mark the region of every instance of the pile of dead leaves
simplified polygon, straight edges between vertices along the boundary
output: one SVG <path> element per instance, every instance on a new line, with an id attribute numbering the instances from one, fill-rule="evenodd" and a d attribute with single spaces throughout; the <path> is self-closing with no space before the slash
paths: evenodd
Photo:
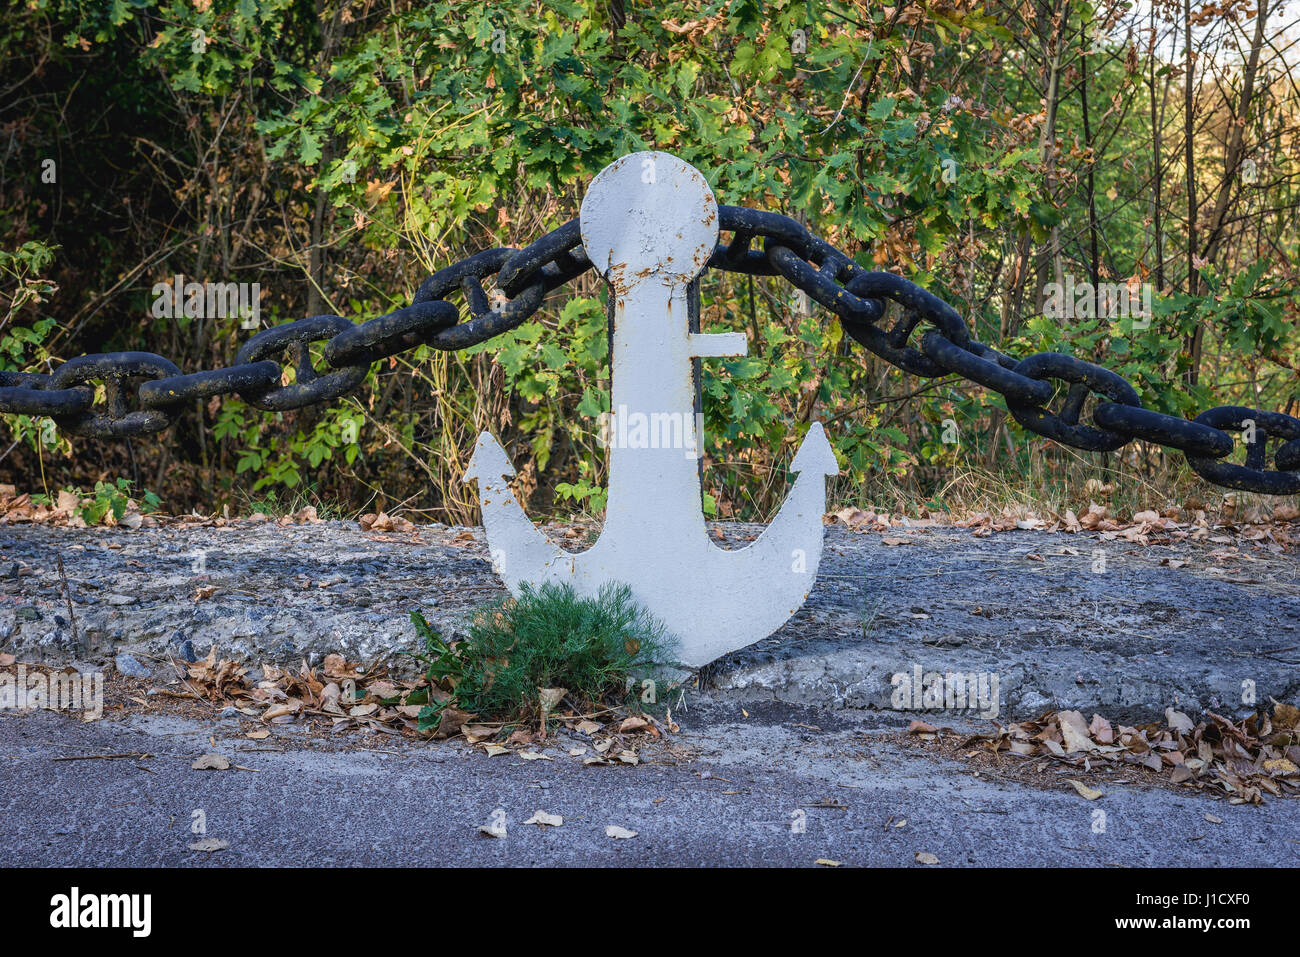
<path id="1" fill-rule="evenodd" d="M 1227 797 L 1231 804 L 1262 804 L 1264 792 L 1277 797 L 1300 797 L 1300 707 L 1274 702 L 1271 716 L 1265 710 L 1237 723 L 1208 711 L 1206 720 L 1196 723 L 1187 714 L 1168 707 L 1164 721 L 1131 726 L 1115 725 L 1096 713 L 1088 723 L 1078 711 L 1049 712 L 1034 720 L 998 726 L 998 732 L 971 737 L 962 747 L 981 744 L 996 753 L 1048 758 L 1089 771 L 1099 765 L 1144 767 L 1172 782 Z M 914 722 L 913 733 L 924 733 L 927 727 Z"/>
<path id="2" fill-rule="evenodd" d="M 1251 522 L 1211 524 L 1203 509 L 1166 508 L 1162 513 L 1154 510 L 1139 511 L 1126 520 L 1119 517 L 1107 506 L 1093 502 L 1079 514 L 1068 508 L 1061 514 L 1024 508 L 1008 510 L 997 516 L 981 513 L 955 523 L 957 527 L 970 528 L 975 536 L 984 537 L 996 532 L 1017 529 L 1034 529 L 1052 532 L 1081 533 L 1098 533 L 1101 540 L 1130 542 L 1142 545 L 1163 544 L 1185 541 L 1230 545 L 1241 541 L 1254 542 L 1286 549 L 1294 543 L 1292 522 L 1300 513 L 1292 506 L 1278 505 L 1268 517 L 1259 516 Z"/>
<path id="3" fill-rule="evenodd" d="M 472 745 L 480 746 L 491 756 L 546 740 L 547 726 L 541 721 L 536 728 L 521 727 L 516 723 L 475 722 L 478 716 L 443 706 L 437 730 L 422 730 L 419 715 L 430 704 L 445 704 L 449 694 L 442 687 L 432 686 L 424 675 L 409 679 L 395 678 L 378 665 L 366 668 L 335 654 L 327 655 L 320 670 L 303 663 L 297 670 L 264 664 L 256 681 L 245 667 L 230 659 L 219 659 L 215 645 L 204 660 L 188 664 L 172 662 L 182 691 L 165 690 L 169 697 L 191 698 L 231 708 L 268 726 L 314 720 L 329 721 L 333 730 L 366 729 L 393 734 L 444 739 L 460 736 Z M 554 707 L 548 715 L 572 731 L 592 739 L 590 748 L 570 749 L 570 756 L 583 757 L 586 764 L 637 764 L 639 759 L 634 742 L 679 730 L 673 721 L 612 709 L 589 715 Z M 564 701 L 564 689 L 538 689 L 555 691 L 554 706 Z"/>
<path id="4" fill-rule="evenodd" d="M 407 519 L 381 512 L 362 515 L 359 521 L 360 528 L 364 531 L 409 533 L 414 531 L 416 526 Z"/>
<path id="5" fill-rule="evenodd" d="M 1097 533 L 1102 541 L 1122 541 L 1145 545 L 1187 541 L 1229 545 L 1244 541 L 1285 550 L 1300 541 L 1294 522 L 1300 518 L 1300 509 L 1288 504 L 1237 509 L 1231 493 L 1224 496 L 1223 522 L 1211 523 L 1200 503 L 1140 511 L 1127 518 L 1120 517 L 1109 506 L 1092 501 L 1078 513 L 1069 508 L 1059 513 L 1050 509 L 1025 506 L 1010 507 L 997 514 L 977 511 L 961 517 L 913 518 L 850 507 L 826 515 L 826 521 L 842 523 L 854 531 L 881 532 L 903 529 L 918 529 L 946 525 L 969 529 L 975 537 L 986 537 L 998 532 L 1021 530 L 1074 533 Z"/>
<path id="6" fill-rule="evenodd" d="M 196 512 L 177 516 L 154 511 L 145 514 L 137 500 L 127 497 L 120 518 L 112 508 L 103 509 L 97 525 L 132 529 L 181 524 L 187 527 L 225 527 L 231 525 L 273 523 L 281 527 L 320 523 L 316 508 L 309 505 L 277 518 L 257 512 L 241 517 L 233 517 L 228 506 L 221 515 L 202 515 Z M 51 503 L 34 501 L 31 493 L 18 494 L 12 484 L 0 484 L 0 526 L 11 524 L 33 524 L 86 529 L 88 525 L 82 513 L 95 502 L 94 496 L 65 489 L 58 492 Z"/>
<path id="7" fill-rule="evenodd" d="M 0 525 L 17 524 L 34 524 L 83 528 L 89 527 L 80 511 L 93 502 L 93 496 L 82 495 L 66 490 L 59 491 L 52 503 L 34 502 L 30 493 L 17 494 L 15 486 L 0 483 Z M 158 525 L 156 516 L 143 514 L 140 503 L 133 499 L 127 499 L 120 518 L 112 509 L 105 510 L 98 524 L 134 529 Z"/>
<path id="8" fill-rule="evenodd" d="M 231 707 L 266 724 L 284 724 L 315 716 L 332 720 L 336 728 L 355 726 L 388 732 L 415 731 L 421 704 L 406 702 L 424 685 L 424 679 L 401 683 L 394 682 L 380 669 L 364 669 L 336 654 L 326 656 L 320 671 L 303 663 L 297 670 L 264 664 L 256 681 L 246 667 L 230 659 L 219 659 L 214 645 L 206 659 L 186 665 L 172 661 L 184 692 L 169 692 L 172 696 L 193 698 Z"/>
<path id="9" fill-rule="evenodd" d="M 605 711 L 595 715 L 585 716 L 572 713 L 560 716 L 563 727 L 590 740 L 590 745 L 570 748 L 567 752 L 570 757 L 581 759 L 584 765 L 638 765 L 642 759 L 638 749 L 640 741 L 661 739 L 665 734 L 680 730 L 669 714 L 665 723 L 648 714 L 626 714 L 616 711 Z M 515 752 L 524 760 L 550 760 L 548 756 L 527 748 L 545 741 L 548 736 L 545 727 L 531 728 L 517 727 L 502 741 L 503 730 L 499 724 L 465 724 L 459 732 L 469 744 L 481 747 L 488 756 L 507 754 L 514 745 L 527 749 Z"/>

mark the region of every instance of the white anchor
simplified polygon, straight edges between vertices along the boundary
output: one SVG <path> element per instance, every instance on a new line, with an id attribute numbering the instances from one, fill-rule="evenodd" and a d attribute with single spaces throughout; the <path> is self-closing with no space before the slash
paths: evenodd
<path id="1" fill-rule="evenodd" d="M 697 457 L 704 446 L 693 411 L 692 357 L 746 355 L 744 333 L 700 334 L 688 331 L 687 285 L 702 272 L 718 240 L 718 206 L 700 171 L 670 154 L 654 151 L 626 155 L 601 171 L 591 183 L 580 210 L 581 236 L 589 258 L 610 284 L 616 298 L 613 329 L 611 406 L 624 421 L 613 432 L 605 522 L 599 539 L 583 553 L 569 553 L 550 543 L 532 523 L 507 484 L 514 471 L 501 445 L 486 430 L 480 436 L 463 481 L 477 480 L 486 535 L 496 571 L 515 595 L 523 583 L 570 583 L 578 594 L 594 595 L 604 582 L 622 583 L 680 639 L 680 664 L 696 667 L 760 640 L 781 627 L 804 603 L 814 583 L 822 549 L 826 478 L 839 470 L 820 423 L 813 423 L 790 465 L 800 475 L 773 522 L 754 543 L 736 550 L 724 550 L 710 542 L 703 513 Z M 646 441 L 622 441 L 627 421 L 650 422 Z"/>

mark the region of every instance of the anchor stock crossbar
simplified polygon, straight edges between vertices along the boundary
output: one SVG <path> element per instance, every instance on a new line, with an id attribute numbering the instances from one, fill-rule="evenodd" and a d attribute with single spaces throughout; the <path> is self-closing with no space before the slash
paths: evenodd
<path id="1" fill-rule="evenodd" d="M 732 235 L 708 256 L 706 267 L 753 276 L 781 276 L 837 317 L 847 335 L 873 354 L 921 379 L 956 374 L 1004 396 L 1010 413 L 1023 428 L 1065 445 L 1089 451 L 1115 451 L 1136 438 L 1180 450 L 1200 477 L 1223 487 L 1274 495 L 1300 494 L 1300 417 L 1239 406 L 1214 407 L 1189 420 L 1144 408 L 1133 386 L 1110 370 L 1062 353 L 1042 352 L 1017 360 L 975 340 L 959 312 L 935 294 L 894 273 L 869 271 L 788 216 L 749 208 L 718 205 L 718 231 Z M 48 373 L 0 371 L 0 413 L 49 416 L 67 433 L 100 438 L 155 434 L 170 426 L 185 403 L 235 393 L 262 410 L 284 411 L 333 400 L 360 387 L 372 363 L 422 344 L 440 350 L 464 350 L 514 329 L 536 313 L 550 293 L 591 269 L 576 218 L 524 248 L 487 249 L 439 271 L 421 283 L 410 305 L 359 324 L 335 315 L 314 316 L 264 329 L 245 342 L 229 368 L 185 373 L 162 356 L 137 351 L 77 356 Z M 1224 461 L 1234 450 L 1233 432 L 1245 432 L 1245 465 Z M 282 386 L 280 361 L 287 356 L 296 367 L 296 382 Z M 1079 422 L 1085 401 L 1092 393 L 1099 397 L 1089 425 Z M 308 345 L 323 342 L 324 372 L 315 369 Z M 104 406 L 96 408 L 92 383 L 105 384 Z M 459 291 L 467 318 L 461 322 L 461 308 L 446 298 Z M 1065 397 L 1054 412 L 1057 383 L 1066 383 Z M 494 276 L 497 296 L 490 298 L 483 283 Z M 885 323 L 889 303 L 897 305 L 898 319 Z M 1266 467 L 1271 441 L 1276 469 Z M 925 327 L 916 345 L 910 343 L 918 325 Z"/>

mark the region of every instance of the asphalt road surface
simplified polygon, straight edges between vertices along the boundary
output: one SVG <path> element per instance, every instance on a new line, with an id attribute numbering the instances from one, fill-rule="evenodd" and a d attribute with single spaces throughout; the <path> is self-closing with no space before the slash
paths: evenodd
<path id="1" fill-rule="evenodd" d="M 461 742 L 414 742 L 378 734 L 325 735 L 286 725 L 259 742 L 244 737 L 250 726 L 233 718 L 198 721 L 160 714 L 86 723 L 53 713 L 0 712 L 0 848 L 9 864 L 88 866 L 605 865 L 621 867 L 755 865 L 933 866 L 916 858 L 932 854 L 940 866 L 1067 865 L 1104 866 L 1294 866 L 1300 862 L 1300 801 L 1270 800 L 1264 807 L 1234 806 L 1193 793 L 1104 784 L 1105 797 L 1089 803 L 1065 783 L 1019 784 L 897 745 L 900 716 L 714 701 L 696 703 L 677 717 L 683 729 L 667 746 L 646 747 L 643 765 L 588 766 L 569 753 L 572 735 L 536 748 L 552 760 L 524 760 L 514 753 L 492 757 Z M 224 754 L 234 766 L 227 770 L 192 770 L 194 759 L 205 753 Z M 564 818 L 559 828 L 523 823 L 539 810 Z M 189 849 L 204 837 L 230 846 L 213 852 Z M 607 837 L 609 825 L 636 832 L 635 838 Z M 486 836 L 480 828 L 504 823 L 505 836 Z"/>

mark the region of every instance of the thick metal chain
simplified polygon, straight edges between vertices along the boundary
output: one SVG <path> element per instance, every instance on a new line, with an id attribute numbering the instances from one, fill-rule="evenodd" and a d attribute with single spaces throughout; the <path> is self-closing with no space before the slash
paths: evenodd
<path id="1" fill-rule="evenodd" d="M 1300 418 L 1237 406 L 1211 408 L 1190 421 L 1144 408 L 1131 384 L 1107 369 L 1064 354 L 1039 352 L 1018 361 L 974 340 L 964 320 L 949 304 L 912 282 L 891 273 L 870 272 L 787 216 L 742 207 L 720 206 L 719 225 L 732 241 L 718 245 L 707 265 L 726 271 L 763 276 L 780 275 L 836 315 L 848 335 L 872 353 L 919 378 L 956 374 L 1004 396 L 1009 412 L 1024 428 L 1070 447 L 1111 452 L 1138 438 L 1182 451 L 1193 469 L 1206 480 L 1225 487 L 1275 495 L 1300 494 Z M 536 313 L 548 293 L 590 270 L 576 218 L 523 249 L 503 248 L 484 251 L 437 272 L 422 283 L 409 306 L 358 325 L 334 315 L 315 316 L 266 329 L 243 344 L 232 367 L 186 374 L 162 356 L 133 352 L 89 355 L 73 358 L 48 375 L 0 371 L 0 412 L 53 417 L 58 427 L 81 436 L 112 437 L 158 433 L 173 423 L 181 407 L 195 400 L 233 393 L 264 410 L 285 411 L 335 399 L 360 387 L 373 362 L 420 345 L 445 350 L 464 350 L 517 327 Z M 1246 465 L 1222 461 L 1234 451 L 1233 432 L 1245 432 Z M 296 367 L 296 382 L 281 386 L 281 361 L 288 357 Z M 308 346 L 323 341 L 324 372 L 315 369 Z M 90 383 L 105 382 L 105 408 L 95 409 Z M 1090 426 L 1079 421 L 1086 399 L 1099 395 Z M 459 289 L 470 317 L 462 323 L 458 307 L 444 298 Z M 901 316 L 889 327 L 882 325 L 889 301 L 899 305 Z M 1051 409 L 1058 382 L 1069 385 L 1058 410 Z M 1268 442 L 1280 442 L 1274 453 L 1275 470 L 1267 468 Z M 494 275 L 497 297 L 490 299 L 483 282 Z M 910 345 L 914 331 L 924 324 L 918 345 Z M 135 409 L 127 399 L 135 382 Z"/>

